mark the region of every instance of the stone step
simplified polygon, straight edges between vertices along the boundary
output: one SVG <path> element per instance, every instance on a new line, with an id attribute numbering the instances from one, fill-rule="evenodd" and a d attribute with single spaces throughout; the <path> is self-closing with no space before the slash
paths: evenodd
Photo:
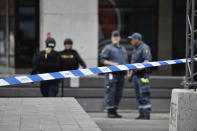
<path id="1" fill-rule="evenodd" d="M 104 110 L 103 103 L 103 98 L 76 98 L 77 100 L 87 112 L 99 112 Z M 163 112 L 168 113 L 170 109 L 170 99 L 156 99 L 152 98 L 151 100 L 152 108 L 152 112 Z M 120 109 L 134 110 L 138 110 L 138 108 L 137 103 L 135 98 L 123 98 L 120 104 Z"/>
<path id="2" fill-rule="evenodd" d="M 85 98 L 103 98 L 103 97 L 105 90 L 104 88 L 64 88 L 64 96 L 67 97 Z M 25 88 L 15 87 L 1 87 L 0 90 L 0 97 L 39 97 L 41 96 L 39 88 L 31 88 L 29 87 Z M 171 89 L 162 89 L 152 88 L 151 91 L 151 97 L 154 98 L 170 99 L 171 95 Z M 135 98 L 135 92 L 133 88 L 125 88 L 123 93 L 123 97 L 126 98 Z M 59 96 L 61 96 L 61 89 L 59 89 Z"/>

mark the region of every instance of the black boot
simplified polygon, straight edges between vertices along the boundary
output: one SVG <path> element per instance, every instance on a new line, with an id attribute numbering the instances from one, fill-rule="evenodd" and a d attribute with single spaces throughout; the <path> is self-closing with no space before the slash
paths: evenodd
<path id="1" fill-rule="evenodd" d="M 115 112 L 116 118 L 122 118 L 122 116 L 118 114 L 117 109 L 115 109 Z"/>
<path id="2" fill-rule="evenodd" d="M 107 117 L 110 118 L 116 118 L 116 116 L 114 112 L 114 111 L 113 107 L 112 109 L 108 109 L 107 112 Z"/>
<path id="3" fill-rule="evenodd" d="M 113 108 L 111 109 L 106 110 L 108 111 L 107 116 L 109 118 L 121 118 L 122 116 L 117 113 L 116 109 Z"/>
<path id="4" fill-rule="evenodd" d="M 150 120 L 150 116 L 144 116 L 140 115 L 136 118 L 134 119 L 138 120 Z"/>

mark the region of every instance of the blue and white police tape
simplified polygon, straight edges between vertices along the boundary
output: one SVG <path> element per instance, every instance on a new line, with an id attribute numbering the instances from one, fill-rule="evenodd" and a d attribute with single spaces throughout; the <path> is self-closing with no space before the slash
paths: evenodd
<path id="1" fill-rule="evenodd" d="M 130 64 L 111 66 L 107 66 L 99 67 L 84 69 L 75 70 L 65 71 L 56 72 L 50 73 L 38 74 L 34 75 L 20 76 L 8 78 L 0 79 L 0 86 L 6 86 L 20 84 L 24 83 L 28 83 L 44 81 L 58 79 L 69 78 L 79 76 L 84 76 L 89 75 L 106 73 L 119 71 L 132 70 L 144 68 L 161 66 L 177 64 L 182 63 L 186 63 L 186 59 L 178 59 L 176 60 L 170 60 L 162 61 L 150 62 L 140 63 Z M 193 61 L 197 61 L 197 58 L 188 58 L 187 61 L 189 62 Z"/>

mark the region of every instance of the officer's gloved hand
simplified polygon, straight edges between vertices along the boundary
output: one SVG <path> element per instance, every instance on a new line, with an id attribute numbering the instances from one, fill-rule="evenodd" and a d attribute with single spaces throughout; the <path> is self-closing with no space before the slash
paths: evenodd
<path id="1" fill-rule="evenodd" d="M 130 82 L 132 82 L 133 75 L 133 71 L 128 71 L 126 77 L 126 79 Z"/>
<path id="2" fill-rule="evenodd" d="M 129 79 L 128 77 L 128 82 L 132 82 L 132 78 L 133 79 L 131 76 Z"/>

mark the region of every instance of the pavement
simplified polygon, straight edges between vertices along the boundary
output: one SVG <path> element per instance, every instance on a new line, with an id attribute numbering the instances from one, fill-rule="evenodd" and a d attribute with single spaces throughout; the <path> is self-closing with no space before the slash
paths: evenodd
<path id="1" fill-rule="evenodd" d="M 0 131 L 101 131 L 95 123 L 89 116 L 82 108 L 74 98 L 0 98 Z"/>
<path id="2" fill-rule="evenodd" d="M 169 113 L 152 113 L 151 118 L 151 120 L 134 120 L 134 118 L 138 115 L 137 111 L 120 111 L 120 114 L 123 115 L 123 118 L 119 119 L 112 119 L 106 118 L 106 114 L 105 112 L 99 113 L 88 113 L 91 117 L 103 131 L 168 131 L 169 129 Z"/>
<path id="3" fill-rule="evenodd" d="M 73 98 L 0 98 L 0 131 L 102 131 L 161 131 L 168 131 L 168 127 L 169 115 L 168 113 L 153 113 L 150 120 L 133 120 L 138 115 L 137 111 L 129 111 L 123 110 L 119 112 L 124 117 L 121 119 L 112 119 L 106 118 L 106 113 L 102 112 L 86 113 L 77 101 Z"/>

